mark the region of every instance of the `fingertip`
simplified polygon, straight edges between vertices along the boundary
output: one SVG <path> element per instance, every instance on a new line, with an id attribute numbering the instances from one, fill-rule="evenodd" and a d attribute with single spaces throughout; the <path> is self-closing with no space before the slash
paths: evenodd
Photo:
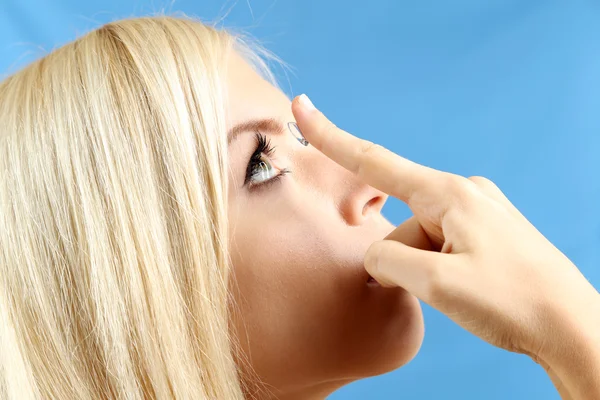
<path id="1" fill-rule="evenodd" d="M 314 116 L 307 108 L 303 100 L 303 94 L 295 97 L 292 102 L 291 108 L 296 122 L 296 126 L 297 126 L 300 133 L 303 138 L 307 138 L 306 132 L 311 133 L 311 127 L 314 123 Z M 305 139 L 306 141 L 305 146 L 309 141 Z"/>
<path id="2" fill-rule="evenodd" d="M 364 256 L 364 260 L 363 260 L 365 268 L 372 276 L 379 273 L 378 268 L 379 270 L 380 255 L 383 246 L 382 241 L 376 241 L 371 243 Z"/>
<path id="3" fill-rule="evenodd" d="M 384 288 L 396 288 L 400 286 L 396 284 L 389 284 L 384 281 L 382 281 L 378 280 L 377 282 Z"/>
<path id="4" fill-rule="evenodd" d="M 293 108 L 298 106 L 299 99 L 301 95 L 296 95 L 292 100 L 292 106 Z"/>
<path id="5" fill-rule="evenodd" d="M 306 117 L 316 112 L 317 110 L 313 103 L 306 94 L 302 94 L 295 97 L 292 103 L 292 110 L 294 114 L 298 114 L 304 117 Z"/>
<path id="6" fill-rule="evenodd" d="M 398 286 L 395 282 L 391 282 L 386 275 L 386 271 L 382 268 L 381 261 L 381 254 L 384 250 L 384 247 L 388 244 L 384 241 L 376 241 L 371 244 L 366 253 L 364 257 L 364 264 L 365 268 L 370 275 L 382 286 L 388 288 Z"/>
<path id="7" fill-rule="evenodd" d="M 300 95 L 297 96 L 293 98 L 291 106 L 293 114 L 295 115 L 299 115 L 301 106 L 300 105 L 299 103 Z"/>
<path id="8" fill-rule="evenodd" d="M 302 95 L 298 96 L 298 101 L 302 108 L 308 112 L 316 111 L 316 108 L 310 99 L 306 94 L 300 94 Z"/>

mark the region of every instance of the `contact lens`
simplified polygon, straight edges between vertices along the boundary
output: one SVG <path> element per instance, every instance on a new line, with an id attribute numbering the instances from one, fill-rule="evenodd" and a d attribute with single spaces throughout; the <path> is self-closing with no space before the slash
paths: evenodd
<path id="1" fill-rule="evenodd" d="M 305 139 L 296 123 L 294 122 L 289 122 L 288 125 L 289 130 L 300 143 L 305 146 L 308 146 L 309 142 Z"/>

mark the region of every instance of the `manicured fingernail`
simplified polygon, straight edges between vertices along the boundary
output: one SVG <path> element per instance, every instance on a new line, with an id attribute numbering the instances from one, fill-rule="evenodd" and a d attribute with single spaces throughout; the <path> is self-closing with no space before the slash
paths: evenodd
<path id="1" fill-rule="evenodd" d="M 300 104 L 308 111 L 312 111 L 317 109 L 315 107 L 309 98 L 306 94 L 302 94 L 299 98 Z"/>

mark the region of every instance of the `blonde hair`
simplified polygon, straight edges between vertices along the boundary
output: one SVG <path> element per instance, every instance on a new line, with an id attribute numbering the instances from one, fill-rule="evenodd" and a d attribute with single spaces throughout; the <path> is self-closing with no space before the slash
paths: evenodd
<path id="1" fill-rule="evenodd" d="M 231 50 L 237 51 L 271 83 L 277 85 L 265 59 L 273 55 L 246 38 L 186 17 L 152 16 L 111 22 L 50 53 L 0 83 L 0 399 L 85 399 L 118 398 L 243 399 L 245 391 L 237 358 L 238 346 L 230 327 L 231 290 L 227 224 L 228 162 L 224 107 L 226 59 Z"/>

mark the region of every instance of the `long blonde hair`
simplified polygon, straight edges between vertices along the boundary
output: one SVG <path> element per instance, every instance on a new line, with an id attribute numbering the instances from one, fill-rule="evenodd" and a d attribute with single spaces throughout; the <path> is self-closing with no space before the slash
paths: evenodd
<path id="1" fill-rule="evenodd" d="M 245 391 L 236 357 L 237 345 L 229 326 L 230 284 L 230 262 L 227 237 L 228 161 L 224 109 L 226 60 L 231 49 L 238 52 L 272 83 L 276 84 L 265 57 L 273 55 L 246 37 L 212 27 L 190 17 L 158 16 L 127 19 L 109 23 L 50 53 L 0 83 L 0 399 L 90 399 L 111 398 L 243 399 Z"/>

